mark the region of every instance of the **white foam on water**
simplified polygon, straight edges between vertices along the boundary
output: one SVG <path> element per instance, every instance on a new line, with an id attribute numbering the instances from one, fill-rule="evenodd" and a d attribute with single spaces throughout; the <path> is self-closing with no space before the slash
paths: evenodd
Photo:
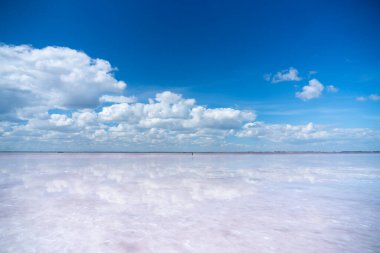
<path id="1" fill-rule="evenodd" d="M 217 253 L 232 252 L 236 253 L 299 252 L 380 252 L 380 155 L 374 154 L 235 155 L 139 154 L 10 154 L 2 153 L 0 157 L 0 252 L 40 253 L 63 252 L 71 253 L 82 252 L 101 253 L 116 252 L 198 252 Z"/>

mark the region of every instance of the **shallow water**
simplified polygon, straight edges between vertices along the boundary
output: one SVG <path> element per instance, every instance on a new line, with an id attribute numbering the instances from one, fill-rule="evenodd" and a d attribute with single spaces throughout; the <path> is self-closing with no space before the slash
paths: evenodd
<path id="1" fill-rule="evenodd" d="M 0 157 L 0 252 L 40 253 L 63 252 L 116 252 L 179 252 L 216 253 L 231 252 L 235 253 L 298 252 L 380 252 L 380 154 L 335 154 L 256 155 L 154 154 L 13 154 L 2 153 Z"/>

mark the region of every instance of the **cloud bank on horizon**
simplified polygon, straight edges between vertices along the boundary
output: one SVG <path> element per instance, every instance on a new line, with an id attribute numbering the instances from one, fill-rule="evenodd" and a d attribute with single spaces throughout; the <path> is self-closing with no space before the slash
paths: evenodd
<path id="1" fill-rule="evenodd" d="M 123 81 L 116 79 L 114 75 L 115 68 L 106 60 L 90 58 L 86 53 L 65 47 L 55 47 L 51 46 L 40 49 L 25 45 L 18 46 L 8 45 L 0 45 L 0 150 L 48 150 L 87 151 L 99 150 L 108 151 L 195 151 L 209 150 L 216 151 L 229 150 L 233 151 L 246 150 L 331 150 L 326 146 L 332 144 L 331 148 L 351 146 L 355 149 L 363 149 L 367 141 L 375 142 L 380 140 L 380 131 L 369 128 L 336 128 L 331 126 L 309 123 L 304 125 L 274 124 L 256 120 L 255 110 L 243 110 L 230 107 L 212 108 L 198 104 L 195 98 L 186 98 L 181 94 L 166 90 L 158 93 L 147 101 L 141 101 L 135 96 L 126 96 L 127 84 Z M 338 88 L 332 85 L 326 86 L 319 81 L 313 78 L 295 94 L 296 98 L 306 101 L 319 98 L 325 90 L 333 93 L 338 92 Z M 292 67 L 272 75 L 266 75 L 265 79 L 272 83 L 304 81 L 297 69 Z M 372 94 L 367 98 L 377 102 L 380 96 Z M 356 100 L 365 101 L 365 97 Z"/>

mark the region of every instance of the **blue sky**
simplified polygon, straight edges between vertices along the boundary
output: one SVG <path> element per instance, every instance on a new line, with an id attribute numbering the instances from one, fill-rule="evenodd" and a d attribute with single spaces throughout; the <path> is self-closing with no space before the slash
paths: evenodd
<path id="1" fill-rule="evenodd" d="M 376 1 L 56 1 L 2 1 L 0 11 L 0 40 L 2 44 L 1 64 L 3 78 L 0 83 L 2 101 L 0 137 L 0 149 L 5 150 L 90 150 L 151 151 L 232 150 L 367 150 L 380 149 L 380 15 L 380 4 Z M 91 113 L 97 122 L 78 123 L 72 113 Z M 104 59 L 110 66 L 96 65 L 96 73 L 81 53 L 90 59 Z M 146 108 L 137 116 L 136 108 L 149 104 L 149 98 L 156 104 L 154 113 Z M 42 67 L 38 62 L 50 63 L 61 60 L 59 67 Z M 186 103 L 186 99 L 194 99 L 195 103 L 184 106 L 181 114 L 175 109 Z M 125 116 L 105 117 L 105 112 L 116 111 Z M 107 76 L 100 83 L 93 76 L 100 72 Z M 164 94 L 168 100 L 159 102 L 157 94 Z M 74 69 L 88 74 L 79 78 Z M 203 108 L 202 113 L 195 115 L 197 106 Z M 125 86 L 117 86 L 117 82 L 126 82 Z M 76 57 L 81 60 L 69 62 Z"/>

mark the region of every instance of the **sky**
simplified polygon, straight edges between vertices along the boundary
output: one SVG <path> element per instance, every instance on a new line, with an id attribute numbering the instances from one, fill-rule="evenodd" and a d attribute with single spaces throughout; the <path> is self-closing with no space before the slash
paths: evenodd
<path id="1" fill-rule="evenodd" d="M 311 151 L 380 150 L 380 10 L 379 1 L 269 1 L 37 1 L 2 0 L 0 6 L 0 150 L 5 151 L 279 151 Z"/>

